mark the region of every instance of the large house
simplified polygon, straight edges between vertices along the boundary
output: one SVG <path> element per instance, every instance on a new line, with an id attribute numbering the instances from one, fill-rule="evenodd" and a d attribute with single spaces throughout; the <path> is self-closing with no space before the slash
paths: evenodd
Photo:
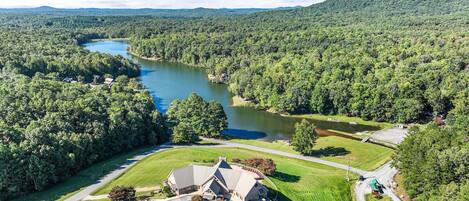
<path id="1" fill-rule="evenodd" d="M 257 181 L 254 177 L 252 173 L 241 168 L 233 168 L 228 164 L 224 158 L 220 158 L 219 162 L 215 165 L 211 167 L 207 166 L 192 165 L 172 171 L 166 183 L 172 190 L 175 194 L 179 195 L 193 193 L 202 195 L 205 199 L 214 200 L 217 198 L 222 198 L 223 200 L 244 201 L 256 201 L 267 200 L 267 188 Z"/>

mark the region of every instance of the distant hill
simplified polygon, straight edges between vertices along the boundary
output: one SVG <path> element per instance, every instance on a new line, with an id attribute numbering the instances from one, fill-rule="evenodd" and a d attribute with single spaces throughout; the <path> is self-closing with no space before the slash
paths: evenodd
<path id="1" fill-rule="evenodd" d="M 328 0 L 299 10 L 308 11 L 314 11 L 317 13 L 339 13 L 356 12 L 380 14 L 403 15 L 409 14 L 412 15 L 424 15 L 443 14 L 447 14 L 462 11 L 469 11 L 469 0 Z"/>
<path id="2" fill-rule="evenodd" d="M 171 17 L 175 16 L 196 17 L 206 16 L 221 15 L 231 14 L 232 15 L 238 15 L 247 14 L 266 11 L 277 10 L 285 10 L 294 9 L 286 7 L 284 8 L 269 9 L 257 8 L 235 9 L 224 8 L 222 9 L 197 8 L 193 9 L 154 9 L 150 8 L 134 9 L 117 9 L 95 8 L 85 8 L 71 9 L 57 8 L 46 6 L 40 6 L 42 7 L 30 8 L 13 8 L 5 9 L 7 8 L 0 9 L 0 13 L 9 14 L 36 14 L 59 15 L 63 15 L 65 16 L 70 15 L 93 16 L 105 16 L 140 15 L 154 15 Z"/>
<path id="3" fill-rule="evenodd" d="M 411 24 L 436 24 L 438 23 L 451 24 L 456 22 L 453 20 L 440 18 L 442 17 L 449 18 L 456 16 L 460 16 L 455 19 L 458 24 L 466 24 L 464 20 L 469 12 L 469 0 L 326 0 L 326 1 L 306 7 L 286 10 L 275 10 L 264 12 L 252 13 L 244 18 L 252 22 L 263 21 L 267 21 L 274 25 L 280 24 L 288 20 L 292 25 L 291 20 L 300 24 L 305 28 L 313 24 L 320 26 L 350 25 L 360 23 L 375 23 L 379 24 L 385 21 L 395 24 L 399 23 L 400 25 Z M 300 25 L 294 26 L 288 26 L 289 29 L 298 29 Z M 428 21 L 428 17 L 433 18 Z"/>

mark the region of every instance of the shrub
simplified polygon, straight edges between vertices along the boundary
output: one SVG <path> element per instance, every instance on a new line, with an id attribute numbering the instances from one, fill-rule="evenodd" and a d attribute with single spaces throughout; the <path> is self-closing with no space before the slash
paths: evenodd
<path id="1" fill-rule="evenodd" d="M 236 163 L 238 163 L 251 167 L 255 168 L 260 171 L 264 174 L 269 175 L 273 175 L 273 174 L 276 170 L 276 165 L 272 159 L 260 158 L 252 158 L 243 160 L 237 159 L 233 159 L 232 161 Z"/>
<path id="2" fill-rule="evenodd" d="M 108 197 L 113 201 L 136 201 L 136 192 L 134 188 L 133 187 L 121 186 L 116 186 L 110 192 Z"/>

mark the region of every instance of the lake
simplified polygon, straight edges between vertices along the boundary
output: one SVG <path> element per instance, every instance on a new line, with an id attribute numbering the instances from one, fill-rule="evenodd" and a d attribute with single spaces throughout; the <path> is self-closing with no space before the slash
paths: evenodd
<path id="1" fill-rule="evenodd" d="M 229 128 L 226 132 L 226 134 L 244 138 L 269 140 L 282 139 L 289 139 L 294 131 L 294 124 L 301 120 L 297 118 L 285 117 L 280 115 L 258 110 L 250 107 L 231 107 L 233 93 L 232 95 L 228 90 L 228 86 L 223 84 L 217 84 L 209 82 L 206 74 L 203 69 L 177 63 L 145 60 L 131 55 L 127 52 L 128 45 L 127 41 L 108 40 L 110 41 L 97 41 L 84 44 L 85 48 L 91 51 L 106 53 L 114 55 L 120 55 L 131 60 L 140 65 L 141 69 L 141 74 L 139 78 L 142 83 L 155 99 L 155 103 L 158 110 L 165 112 L 173 100 L 178 99 L 182 99 L 195 92 L 207 100 L 214 100 L 222 104 L 226 113 L 228 118 Z M 359 125 L 354 125 L 343 122 L 338 122 L 310 120 L 319 128 L 351 132 L 369 131 L 378 130 L 378 127 Z"/>

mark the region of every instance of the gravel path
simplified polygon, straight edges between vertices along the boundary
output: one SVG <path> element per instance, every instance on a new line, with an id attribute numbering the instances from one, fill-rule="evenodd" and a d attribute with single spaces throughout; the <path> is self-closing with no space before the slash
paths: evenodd
<path id="1" fill-rule="evenodd" d="M 393 178 L 397 171 L 396 169 L 391 167 L 390 162 L 387 163 L 382 166 L 374 171 L 371 172 L 355 168 L 350 168 L 349 166 L 320 159 L 320 158 L 295 154 L 288 153 L 276 150 L 259 147 L 237 143 L 227 141 L 204 138 L 204 140 L 209 141 L 215 142 L 221 144 L 229 145 L 231 147 L 237 147 L 256 151 L 273 154 L 309 161 L 326 165 L 345 170 L 349 170 L 357 174 L 362 175 L 366 178 L 366 181 L 358 182 L 355 188 L 355 190 L 357 201 L 365 201 L 365 195 L 372 192 L 368 184 L 373 178 L 377 178 L 380 183 L 386 186 L 386 188 L 384 191 L 387 196 L 391 197 L 393 201 L 401 201 L 397 195 L 392 191 L 391 184 L 393 182 Z"/>

